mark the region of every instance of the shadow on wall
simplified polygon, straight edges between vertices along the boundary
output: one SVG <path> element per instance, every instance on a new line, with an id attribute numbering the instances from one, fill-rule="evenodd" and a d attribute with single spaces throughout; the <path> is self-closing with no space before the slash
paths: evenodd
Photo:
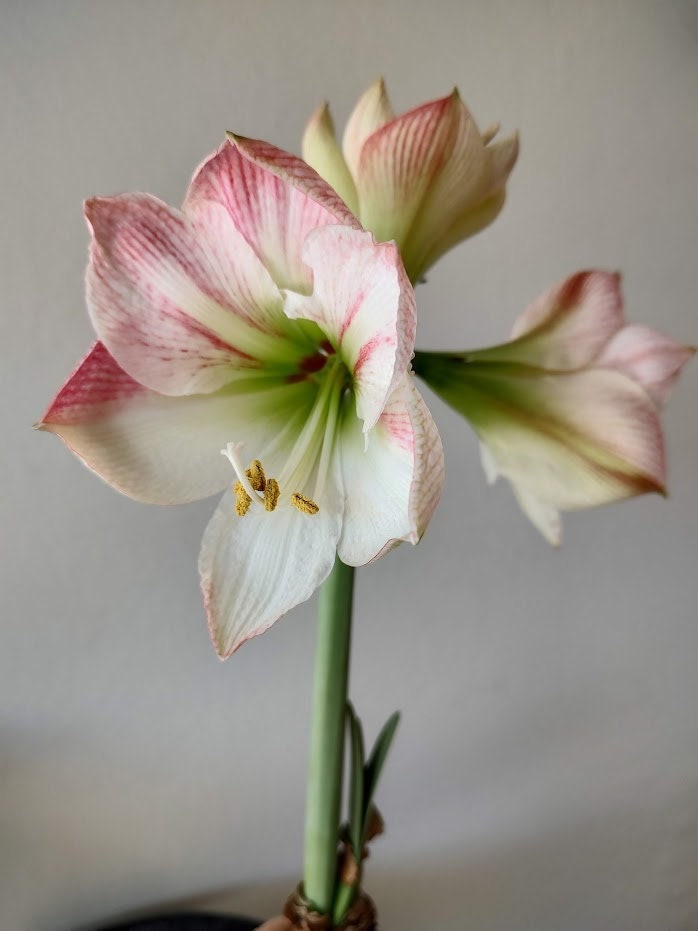
<path id="1" fill-rule="evenodd" d="M 458 850 L 429 852 L 419 864 L 412 861 L 385 868 L 369 863 L 367 889 L 379 906 L 382 931 L 527 931 L 539 927 L 564 927 L 565 931 L 595 931 L 608 926 L 609 916 L 615 916 L 614 931 L 654 931 L 670 927 L 674 931 L 691 931 L 698 926 L 698 899 L 690 850 L 682 841 L 696 829 L 690 791 L 673 798 L 671 818 L 666 811 L 645 812 L 641 820 L 633 810 L 617 811 L 582 821 L 573 821 L 544 836 L 523 838 L 483 852 L 477 859 Z M 235 887 L 176 903 L 180 907 L 268 917 L 276 913 L 298 879 L 292 877 L 264 884 Z"/>
<path id="2" fill-rule="evenodd" d="M 571 693 L 554 706 L 546 703 L 520 714 L 510 733 L 485 733 L 472 746 L 471 790 L 462 800 L 469 809 L 453 819 L 454 829 L 466 822 L 470 831 L 436 848 L 397 862 L 399 847 L 378 844 L 367 869 L 367 889 L 379 906 L 382 931 L 525 931 L 558 927 L 567 931 L 694 931 L 698 926 L 698 891 L 694 853 L 698 827 L 693 774 L 675 754 L 668 764 L 665 749 L 655 740 L 637 742 L 648 717 L 640 702 L 637 717 L 610 715 L 608 703 L 581 706 Z M 26 746 L 15 762 L 13 780 L 7 754 L 2 769 L 6 788 L 17 782 L 32 800 L 38 828 L 44 836 L 63 838 L 63 855 L 80 857 L 96 841 L 91 832 L 103 823 L 102 805 L 114 788 L 108 780 L 103 793 L 90 793 L 63 757 L 84 759 L 85 747 L 65 735 L 35 758 Z M 110 900 L 103 894 L 113 888 L 114 876 L 142 871 L 150 852 L 135 866 L 104 856 L 100 859 L 106 871 L 92 877 L 84 910 L 105 924 L 174 910 L 195 909 L 264 917 L 277 913 L 299 877 L 216 890 L 125 914 L 118 914 L 118 893 Z M 14 856 L 32 862 L 31 839 L 22 818 L 4 818 L 5 839 Z M 77 931 L 67 916 L 75 913 L 75 900 L 65 902 L 26 931 Z M 629 774 L 621 762 L 633 750 L 638 766 Z M 143 875 L 139 901 L 147 901 L 148 875 Z M 485 800 L 500 813 L 477 811 Z M 657 759 L 657 770 L 646 760 L 649 753 Z M 92 781 L 102 771 L 87 767 Z M 53 867 L 60 888 L 60 863 Z M 61 786 L 71 786 L 73 794 L 62 792 Z M 512 818 L 511 801 L 519 815 Z M 126 786 L 127 797 L 136 789 Z"/>

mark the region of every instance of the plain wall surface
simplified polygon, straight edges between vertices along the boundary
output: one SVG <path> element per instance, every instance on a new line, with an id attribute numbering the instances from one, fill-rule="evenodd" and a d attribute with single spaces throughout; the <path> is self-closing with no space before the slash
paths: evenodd
<path id="1" fill-rule="evenodd" d="M 82 298 L 87 238 L 80 202 L 90 195 L 144 189 L 178 205 L 195 166 L 230 129 L 298 151 L 305 120 L 327 98 L 340 128 L 364 87 L 383 73 L 397 111 L 459 88 L 482 128 L 494 120 L 521 131 L 522 147 L 504 211 L 494 225 L 438 262 L 418 291 L 418 347 L 473 347 L 505 340 L 515 317 L 544 288 L 581 267 L 621 268 L 629 317 L 696 343 L 698 8 L 692 1 L 490 2 L 107 0 L 0 2 L 0 175 L 2 626 L 0 661 L 0 925 L 3 931 L 65 931 L 164 901 L 226 888 L 230 906 L 271 914 L 299 877 L 314 629 L 314 600 L 297 609 L 223 665 L 209 644 L 195 569 L 199 540 L 215 501 L 166 510 L 122 498 L 81 466 L 57 439 L 29 429 L 93 338 Z M 443 503 L 419 548 L 406 546 L 358 574 L 351 693 L 371 737 L 395 707 L 405 715 L 379 795 L 388 833 L 375 844 L 365 882 L 381 908 L 384 931 L 687 931 L 698 928 L 698 825 L 696 385 L 696 365 L 685 375 L 665 415 L 671 492 L 565 518 L 565 546 L 553 552 L 519 512 L 508 486 L 487 487 L 469 426 L 426 391 L 446 448 L 447 484 Z"/>

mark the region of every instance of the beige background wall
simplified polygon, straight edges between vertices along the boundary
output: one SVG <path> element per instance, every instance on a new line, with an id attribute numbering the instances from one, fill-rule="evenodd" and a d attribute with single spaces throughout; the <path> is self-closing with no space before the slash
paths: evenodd
<path id="1" fill-rule="evenodd" d="M 4 931 L 65 931 L 164 900 L 228 888 L 228 902 L 269 913 L 299 873 L 314 604 L 305 605 L 223 665 L 208 643 L 194 568 L 198 544 L 214 502 L 167 510 L 143 507 L 116 495 L 69 456 L 58 441 L 28 429 L 91 338 L 81 290 L 87 238 L 79 206 L 86 195 L 141 189 L 178 203 L 195 164 L 231 129 L 297 150 L 305 118 L 326 97 L 341 124 L 359 93 L 382 72 L 399 110 L 459 87 L 482 125 L 496 119 L 522 132 L 522 152 L 504 213 L 493 227 L 442 261 L 419 292 L 421 347 L 474 346 L 504 339 L 516 314 L 549 283 L 590 264 L 623 269 L 629 314 L 687 341 L 696 341 L 698 8 L 693 1 L 491 2 L 119 0 L 1 0 L 0 5 L 0 176 L 2 628 L 0 659 L 0 925 Z M 698 367 L 688 373 L 666 415 L 672 494 L 568 518 L 564 549 L 553 553 L 527 524 L 506 487 L 486 488 L 473 439 L 464 423 L 432 398 L 447 452 L 447 495 L 422 546 L 402 549 L 359 575 L 352 693 L 370 732 L 397 706 L 405 717 L 380 796 L 389 832 L 376 846 L 367 884 L 382 905 L 385 931 L 689 931 L 698 927 L 698 815 L 696 394 Z"/>

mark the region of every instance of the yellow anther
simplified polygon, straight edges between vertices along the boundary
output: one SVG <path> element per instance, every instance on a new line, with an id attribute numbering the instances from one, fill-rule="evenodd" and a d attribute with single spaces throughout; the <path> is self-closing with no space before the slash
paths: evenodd
<path id="1" fill-rule="evenodd" d="M 261 462 L 256 459 L 251 462 L 250 468 L 246 470 L 246 474 L 254 490 L 260 492 L 264 492 L 267 482 Z"/>
<path id="2" fill-rule="evenodd" d="M 245 489 L 241 482 L 238 481 L 233 487 L 233 489 L 236 499 L 236 513 L 241 517 L 246 514 L 250 506 L 252 500 Z"/>
<path id="3" fill-rule="evenodd" d="M 303 513 L 313 515 L 318 513 L 319 507 L 313 500 L 297 492 L 296 492 L 291 495 L 291 504 Z"/>
<path id="4" fill-rule="evenodd" d="M 269 512 L 275 511 L 280 495 L 280 489 L 277 480 L 272 478 L 267 480 L 266 479 L 264 491 L 264 503 L 265 509 Z"/>

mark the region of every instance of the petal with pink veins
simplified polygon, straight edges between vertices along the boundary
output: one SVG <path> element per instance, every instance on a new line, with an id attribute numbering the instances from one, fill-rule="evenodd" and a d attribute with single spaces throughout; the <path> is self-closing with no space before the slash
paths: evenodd
<path id="1" fill-rule="evenodd" d="M 452 228 L 462 225 L 464 219 L 472 223 L 472 212 L 497 191 L 491 164 L 491 152 L 484 146 L 477 125 L 456 91 L 447 99 L 448 106 L 443 111 L 442 146 L 433 167 L 428 163 L 423 167 L 431 179 L 403 243 L 403 255 L 412 280 L 449 248 Z"/>
<path id="2" fill-rule="evenodd" d="M 412 283 L 422 280 L 424 272 L 447 250 L 491 223 L 505 204 L 505 186 L 517 158 L 519 145 L 517 133 L 491 144 L 500 127 L 498 123 L 481 133 L 456 89 L 447 97 L 428 102 L 396 117 L 393 112 L 382 80 L 375 82 L 359 100 L 346 126 L 341 159 L 327 105 L 315 112 L 304 135 L 304 155 L 317 170 L 340 191 L 365 226 L 380 241 L 397 241 L 407 272 Z"/>
<path id="3" fill-rule="evenodd" d="M 541 499 L 556 509 L 571 510 L 588 507 L 651 491 L 664 491 L 665 463 L 663 439 L 655 407 L 644 390 L 619 372 L 596 369 L 568 374 L 551 374 L 541 377 L 509 372 L 500 379 L 492 375 L 490 388 L 484 380 L 470 384 L 474 396 L 469 399 L 469 419 L 486 445 L 499 473 L 509 479 L 515 488 Z"/>
<path id="4" fill-rule="evenodd" d="M 416 311 L 413 291 L 406 277 L 397 248 L 393 243 L 376 244 L 371 234 L 342 227 L 325 227 L 309 235 L 304 245 L 303 258 L 314 274 L 314 291 L 308 297 L 291 292 L 287 294 L 285 308 L 289 317 L 310 319 L 318 323 L 343 360 L 353 380 L 357 414 L 364 422 L 364 431 L 369 430 L 376 422 L 392 389 L 402 378 L 413 352 L 416 326 Z"/>
<path id="5" fill-rule="evenodd" d="M 593 364 L 611 337 L 622 328 L 624 320 L 620 276 L 616 273 L 595 270 L 580 272 L 549 289 L 523 312 L 516 321 L 512 330 L 512 342 L 477 354 L 478 358 L 521 363 L 550 370 L 571 371 Z"/>
<path id="6" fill-rule="evenodd" d="M 478 147 L 471 133 L 462 133 L 463 143 L 454 153 L 437 184 L 425 201 L 424 210 L 415 221 L 414 232 L 405 248 L 413 280 L 417 279 L 446 252 L 459 243 L 475 234 L 493 222 L 503 208 L 506 198 L 506 182 L 518 156 L 518 135 L 514 134 L 484 149 L 485 159 L 473 158 L 472 151 Z M 470 169 L 471 164 L 480 164 L 479 175 Z"/>
<path id="7" fill-rule="evenodd" d="M 202 220 L 192 221 L 149 195 L 136 194 L 91 200 L 86 205 L 86 216 L 94 234 L 87 276 L 87 304 L 97 335 L 124 370 L 146 387 L 165 394 L 180 395 L 214 391 L 230 381 L 235 368 L 257 367 L 258 361 L 288 356 L 288 340 L 272 331 L 282 323 L 281 297 L 273 282 L 240 235 L 220 214 L 209 209 L 207 215 L 214 228 L 205 232 Z M 262 330 L 259 306 L 267 307 L 267 331 Z"/>
<path id="8" fill-rule="evenodd" d="M 379 420 L 371 431 L 366 445 L 359 420 L 348 410 L 341 435 L 338 454 L 341 459 L 346 500 L 343 526 L 338 548 L 339 558 L 348 565 L 362 565 L 382 555 L 401 541 L 418 543 L 439 500 L 443 483 L 443 451 L 437 429 L 410 376 L 406 375 L 389 400 Z"/>
<path id="9" fill-rule="evenodd" d="M 245 238 L 279 287 L 308 292 L 312 289 L 312 275 L 300 258 L 302 245 L 309 231 L 327 224 L 346 223 L 359 228 L 358 222 L 341 199 L 320 176 L 300 159 L 264 142 L 236 137 L 224 143 L 219 150 L 199 167 L 189 187 L 183 208 L 186 214 L 196 214 L 199 201 L 214 201 L 223 205 L 229 213 L 234 224 Z"/>
<path id="10" fill-rule="evenodd" d="M 373 83 L 359 99 L 352 112 L 346 125 L 342 144 L 345 160 L 355 178 L 358 174 L 361 152 L 364 144 L 371 135 L 394 118 L 394 113 L 390 104 L 384 80 L 381 78 Z"/>
<path id="11" fill-rule="evenodd" d="M 597 365 L 610 368 L 624 372 L 644 387 L 658 405 L 663 405 L 667 400 L 679 376 L 682 367 L 695 353 L 696 349 L 685 345 L 646 326 L 631 324 L 618 331 L 609 342 L 596 360 Z"/>
<path id="12" fill-rule="evenodd" d="M 581 272 L 549 290 L 522 315 L 515 328 L 513 342 L 473 352 L 415 353 L 414 368 L 444 400 L 468 419 L 481 439 L 483 465 L 490 483 L 501 474 L 510 481 L 522 508 L 547 539 L 558 544 L 561 534 L 559 511 L 581 509 L 649 492 L 664 493 L 666 477 L 665 448 L 658 412 L 692 350 L 646 327 L 624 324 L 619 276 L 604 271 Z"/>
<path id="13" fill-rule="evenodd" d="M 97 342 L 58 393 L 37 427 L 60 436 L 71 450 L 92 470 L 120 492 L 141 501 L 159 505 L 184 503 L 218 493 L 232 482 L 231 470 L 219 451 L 232 436 L 246 436 L 251 459 L 265 454 L 270 438 L 309 405 L 307 385 L 286 385 L 255 392 L 249 379 L 212 394 L 173 397 L 157 394 L 135 381 L 121 369 L 102 344 Z"/>
<path id="14" fill-rule="evenodd" d="M 359 194 L 361 220 L 366 228 L 371 230 L 379 241 L 395 240 L 400 248 L 404 247 L 423 201 L 444 163 L 451 153 L 458 127 L 453 95 L 420 106 L 394 119 L 369 136 L 362 148 L 357 169 L 354 176 Z"/>
<path id="15" fill-rule="evenodd" d="M 324 222 L 341 224 L 358 229 L 362 228 L 356 217 L 328 183 L 314 170 L 300 158 L 267 142 L 240 136 L 229 134 L 229 138 L 246 158 L 264 170 L 271 173 L 290 187 L 312 200 L 330 215 Z M 315 226 L 326 225 L 318 222 Z"/>

